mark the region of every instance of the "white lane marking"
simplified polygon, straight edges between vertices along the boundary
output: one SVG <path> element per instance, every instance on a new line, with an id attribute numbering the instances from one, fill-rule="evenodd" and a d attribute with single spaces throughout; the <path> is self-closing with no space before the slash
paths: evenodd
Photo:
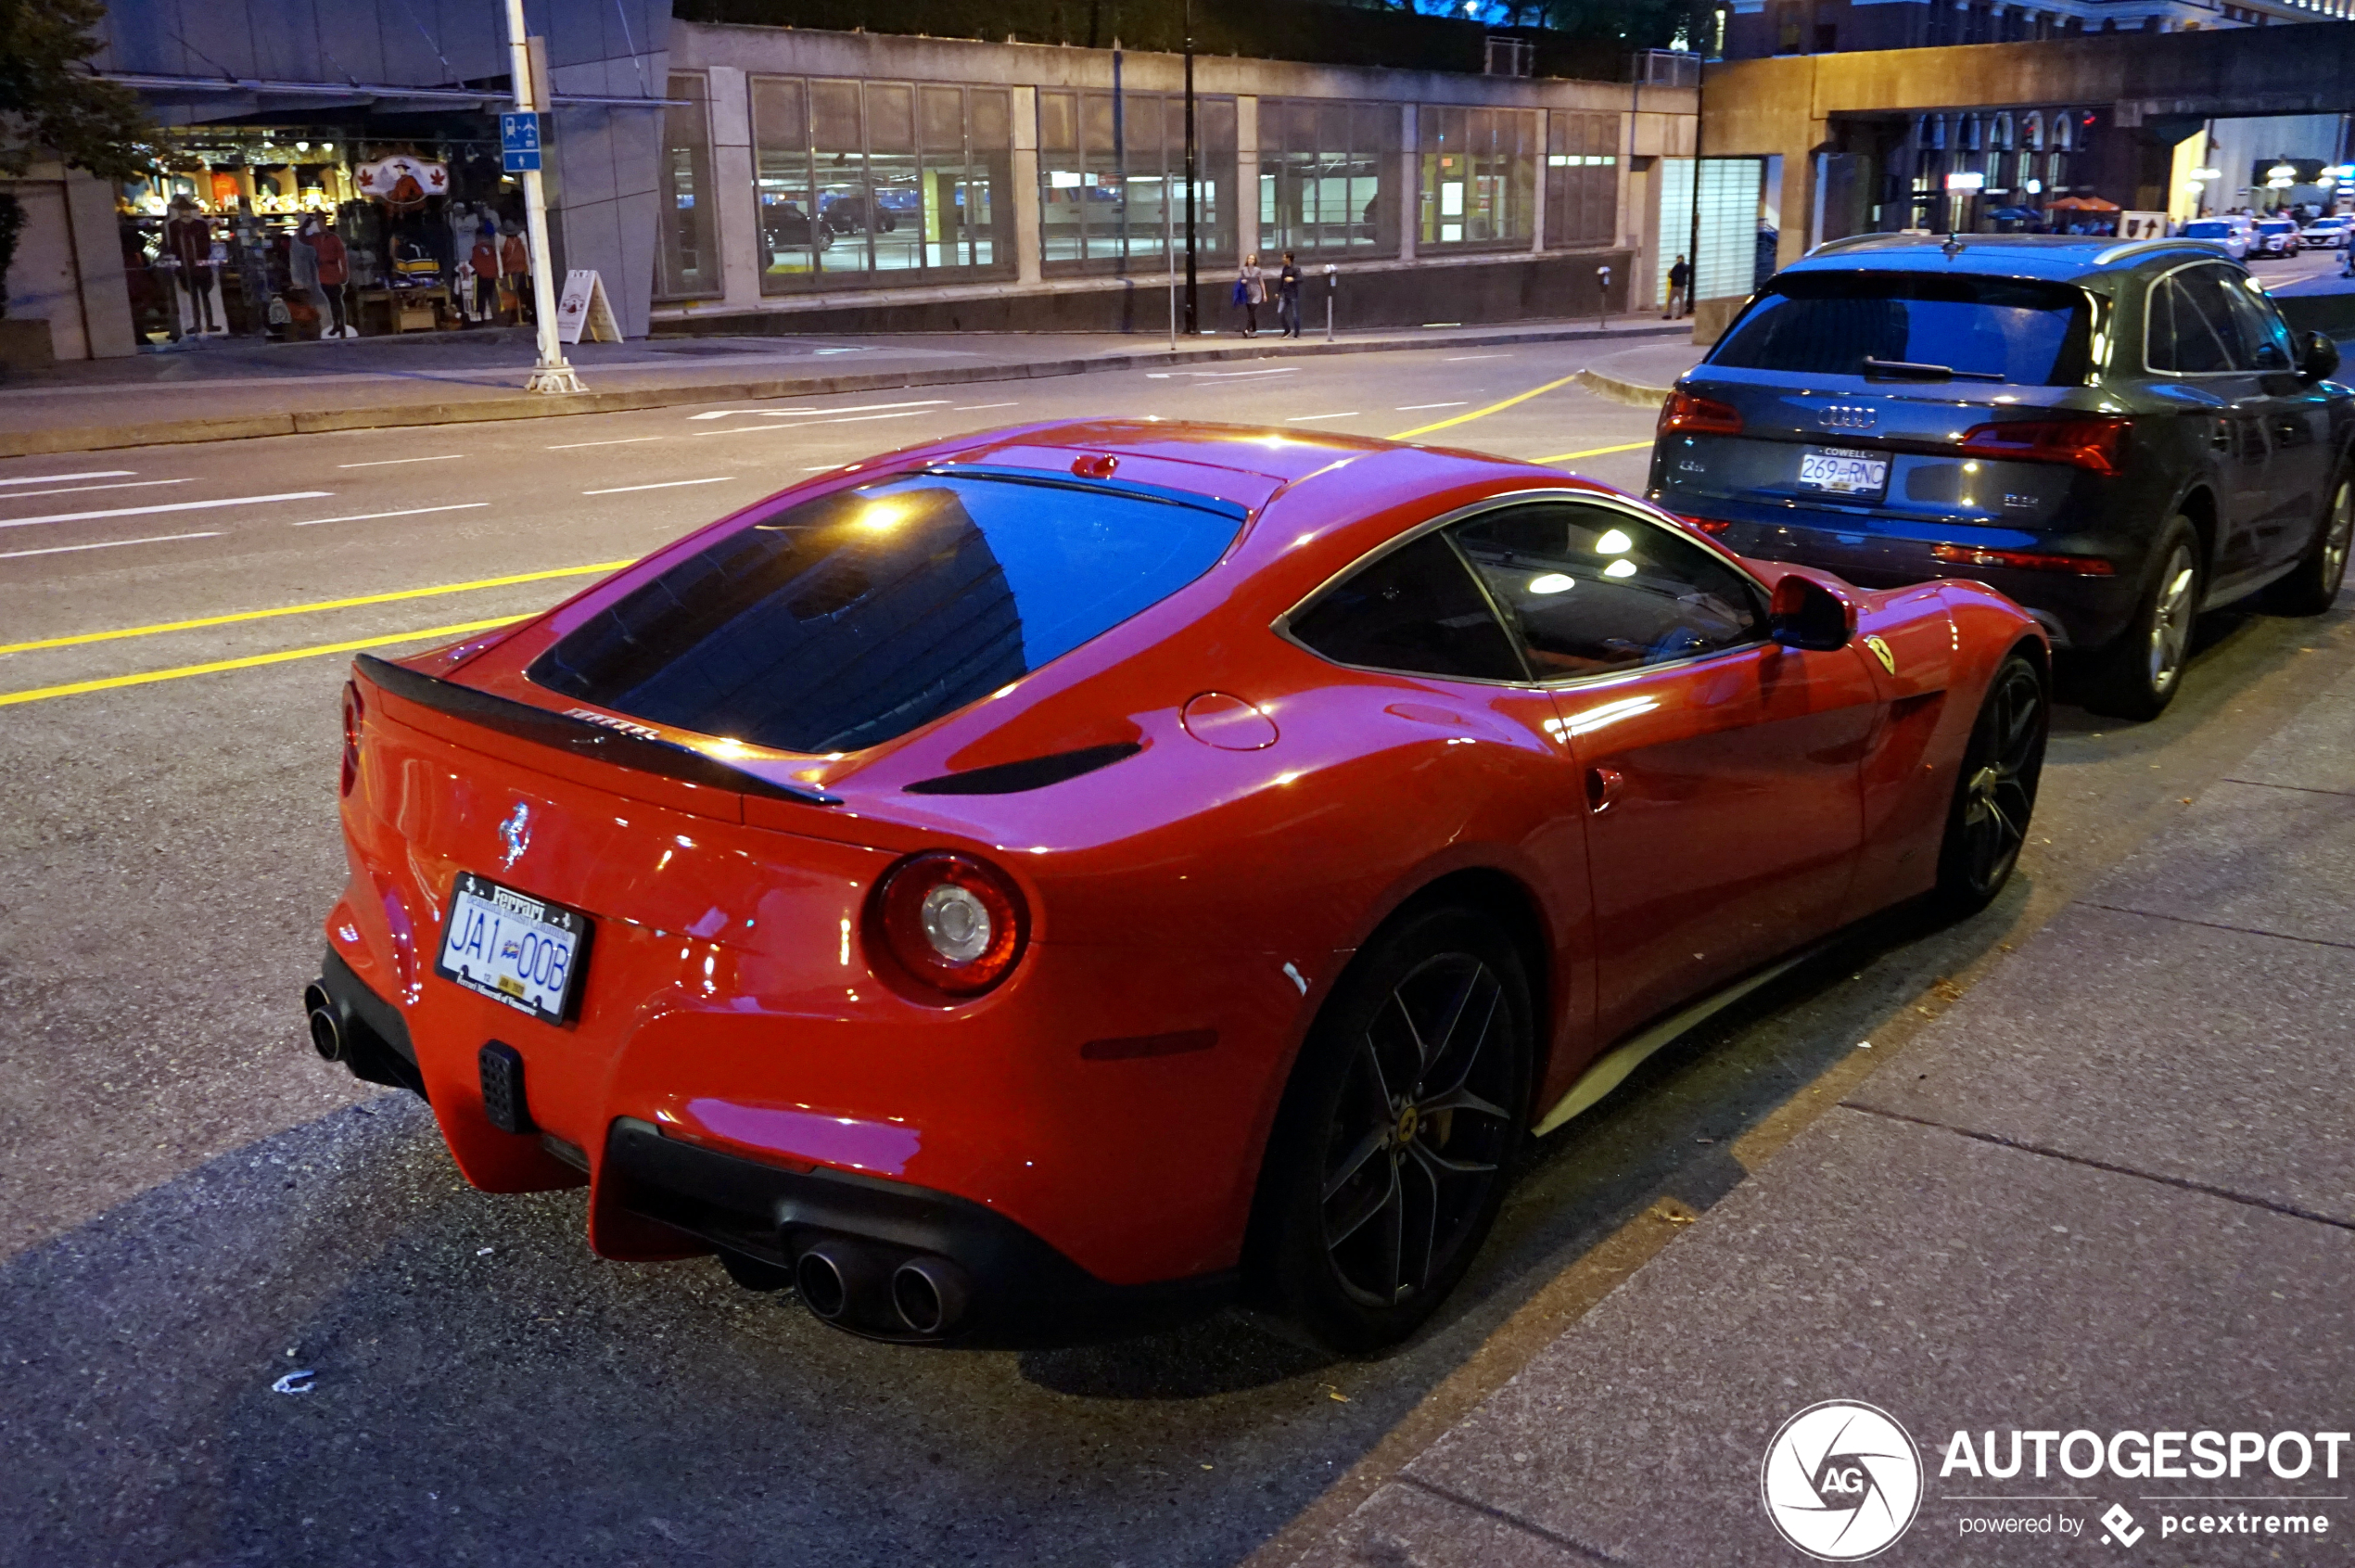
<path id="1" fill-rule="evenodd" d="M 740 414 L 750 414 L 762 411 L 751 410 L 729 409 L 694 414 L 687 416 L 690 421 L 714 420 Z"/>
<path id="2" fill-rule="evenodd" d="M 370 466 L 397 465 L 433 461 L 455 460 L 466 454 L 439 454 L 428 456 L 420 456 L 342 464 L 337 465 L 345 469 Z"/>
<path id="3" fill-rule="evenodd" d="M 1496 353 L 1452 356 L 1445 356 L 1442 363 L 1454 363 L 1467 361 L 1515 357 L 1509 353 Z"/>
<path id="4" fill-rule="evenodd" d="M 1457 401 L 1434 402 L 1414 405 L 1396 405 L 1395 412 L 1408 412 L 1466 405 L 1469 400 L 1455 400 Z"/>
<path id="5" fill-rule="evenodd" d="M 565 443 L 548 446 L 545 450 L 571 450 L 585 447 L 592 447 L 612 444 L 629 444 L 658 440 L 666 438 L 657 436 L 638 437 L 570 443 Z"/>
<path id="6" fill-rule="evenodd" d="M 951 410 L 953 412 L 969 412 L 1019 406 L 1019 402 L 1012 402 L 976 405 L 961 405 Z"/>
<path id="7" fill-rule="evenodd" d="M 1165 379 L 1176 376 L 1190 376 L 1201 378 L 1230 378 L 1293 374 L 1298 367 L 1288 366 L 1270 369 L 1234 372 L 1186 371 L 1161 373 L 1146 373 L 1147 378 Z"/>
<path id="8" fill-rule="evenodd" d="M 0 496 L 0 502 L 11 502 L 41 496 L 128 488 L 142 488 L 194 482 L 190 478 L 143 481 L 135 480 L 123 483 L 73 486 L 60 489 L 27 491 L 13 491 Z"/>
<path id="9" fill-rule="evenodd" d="M 770 433 L 800 431 L 813 427 L 841 423 L 856 423 L 919 416 L 934 412 L 929 409 L 913 409 L 898 414 L 870 414 L 839 418 L 808 419 L 790 425 L 753 426 L 732 427 L 693 433 L 698 436 L 707 436 L 753 432 Z"/>
<path id="10" fill-rule="evenodd" d="M 216 530 L 168 536 L 159 536 L 20 551 L 0 554 L 0 560 L 4 560 L 176 541 L 223 537 L 223 533 Z"/>
<path id="11" fill-rule="evenodd" d="M 584 491 L 582 495 L 598 495 L 690 486 L 719 482 L 732 482 L 735 477 L 730 476 L 672 481 Z"/>
<path id="12" fill-rule="evenodd" d="M 872 405 L 854 405 L 824 409 L 802 407 L 757 411 L 766 417 L 779 417 L 825 414 L 829 415 L 869 413 L 877 411 L 942 406 L 948 404 L 949 399 L 910 401 Z"/>
<path id="13" fill-rule="evenodd" d="M 840 465 L 822 465 L 804 467 L 801 471 L 806 473 L 829 471 L 840 467 Z"/>
<path id="14" fill-rule="evenodd" d="M 302 520 L 288 526 L 303 527 L 343 522 L 386 518 L 487 507 L 490 504 L 486 502 L 458 504 L 332 517 Z"/>
<path id="15" fill-rule="evenodd" d="M 1285 423 L 1294 423 L 1324 420 L 1335 418 L 1358 416 L 1360 411 L 1344 411 L 1341 412 L 1295 416 L 1286 418 Z"/>
<path id="16" fill-rule="evenodd" d="M 0 528 L 11 528 L 130 516 L 146 515 L 329 497 L 336 492 L 309 491 L 159 504 L 147 506 L 48 515 L 23 518 L 0 519 Z"/>
<path id="17" fill-rule="evenodd" d="M 134 476 L 136 471 L 127 470 L 108 470 L 79 473 L 30 476 L 0 479 L 0 486 L 9 486 L 66 481 L 95 478 L 122 478 Z"/>

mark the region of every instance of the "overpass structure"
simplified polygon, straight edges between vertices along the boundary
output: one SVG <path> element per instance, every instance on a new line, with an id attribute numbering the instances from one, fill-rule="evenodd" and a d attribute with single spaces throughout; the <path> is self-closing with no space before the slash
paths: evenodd
<path id="1" fill-rule="evenodd" d="M 1971 202 L 2042 206 L 2059 195 L 2098 198 L 2128 210 L 2165 210 L 2179 177 L 2177 148 L 2215 118 L 2343 113 L 2355 108 L 2355 21 L 2170 33 L 2103 33 L 2036 42 L 1786 57 L 1725 63 L 1706 71 L 1701 104 L 1702 158 L 1778 160 L 1765 185 L 1781 189 L 1776 262 L 1785 265 L 1822 240 L 1859 232 L 1971 225 Z M 1949 197 L 1949 173 L 1979 189 L 1976 198 Z"/>

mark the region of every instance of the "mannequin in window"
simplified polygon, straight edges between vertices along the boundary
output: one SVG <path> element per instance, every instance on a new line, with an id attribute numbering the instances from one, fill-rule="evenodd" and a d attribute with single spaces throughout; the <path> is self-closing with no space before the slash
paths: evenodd
<path id="1" fill-rule="evenodd" d="M 301 291 L 313 305 L 323 303 L 319 272 L 319 257 L 314 242 L 319 224 L 315 215 L 307 213 L 300 221 L 297 230 L 286 241 L 286 255 L 290 291 Z"/>
<path id="2" fill-rule="evenodd" d="M 323 219 L 315 215 L 306 222 L 311 231 L 310 246 L 314 254 L 318 287 L 330 313 L 323 324 L 324 335 L 342 338 L 357 338 L 358 333 L 346 318 L 346 286 L 350 275 L 348 248 L 334 228 L 332 214 Z"/>
<path id="3" fill-rule="evenodd" d="M 172 215 L 164 226 L 164 249 L 178 285 L 178 309 L 182 337 L 223 332 L 215 302 L 211 226 L 190 198 L 182 195 L 172 202 Z"/>
<path id="4" fill-rule="evenodd" d="M 514 296 L 516 324 L 530 320 L 530 300 L 531 281 L 528 270 L 528 253 L 520 227 L 510 220 L 503 225 L 503 237 L 500 247 L 500 274 L 503 286 Z"/>

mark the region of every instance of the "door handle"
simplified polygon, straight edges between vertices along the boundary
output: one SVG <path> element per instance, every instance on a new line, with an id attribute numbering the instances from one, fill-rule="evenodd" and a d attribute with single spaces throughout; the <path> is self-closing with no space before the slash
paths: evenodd
<path id="1" fill-rule="evenodd" d="M 1585 790 L 1590 814 L 1600 814 L 1608 810 L 1616 799 L 1623 783 L 1623 776 L 1617 769 L 1597 766 L 1586 771 Z"/>

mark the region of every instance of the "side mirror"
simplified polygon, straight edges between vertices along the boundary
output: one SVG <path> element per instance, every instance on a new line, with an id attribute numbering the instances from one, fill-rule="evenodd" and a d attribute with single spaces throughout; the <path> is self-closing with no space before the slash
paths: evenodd
<path id="1" fill-rule="evenodd" d="M 2341 356 L 2335 341 L 2325 334 L 2317 331 L 2308 333 L 2303 340 L 2299 367 L 2300 376 L 2311 383 L 2331 378 L 2340 367 Z"/>
<path id="2" fill-rule="evenodd" d="M 1806 650 L 1831 651 L 1846 646 L 1856 631 L 1856 611 L 1852 603 L 1814 580 L 1796 573 L 1783 577 L 1773 591 L 1768 622 L 1771 638 L 1779 644 Z"/>

